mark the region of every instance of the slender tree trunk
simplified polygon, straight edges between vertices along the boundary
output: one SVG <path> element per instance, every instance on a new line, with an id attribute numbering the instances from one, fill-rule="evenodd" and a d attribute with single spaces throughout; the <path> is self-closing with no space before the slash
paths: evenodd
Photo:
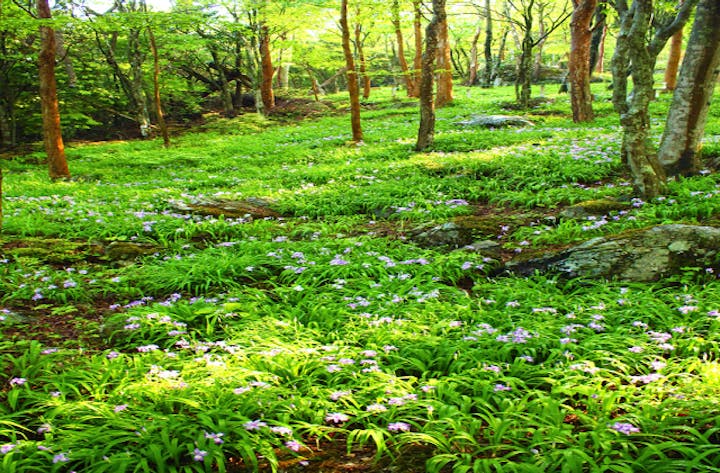
<path id="1" fill-rule="evenodd" d="M 270 38 L 269 29 L 266 24 L 261 24 L 260 29 L 259 48 L 261 72 L 261 81 L 260 92 L 264 113 L 268 113 L 275 107 L 275 100 L 272 83 L 273 79 L 274 71 L 270 49 Z"/>
<path id="2" fill-rule="evenodd" d="M 306 70 L 311 81 L 311 86 L 315 101 L 318 102 L 319 100 L 320 89 L 319 88 L 318 83 L 312 70 L 309 66 L 306 66 Z"/>
<path id="3" fill-rule="evenodd" d="M 470 58 L 468 66 L 468 77 L 465 83 L 466 86 L 473 86 L 477 81 L 477 75 L 479 66 L 478 62 L 479 56 L 478 46 L 480 34 L 482 33 L 482 25 L 478 25 L 478 26 L 474 35 L 471 42 L 471 47 Z"/>
<path id="4" fill-rule="evenodd" d="M 40 28 L 40 32 L 42 44 L 39 56 L 39 75 L 44 143 L 49 165 L 49 175 L 51 179 L 69 178 L 70 174 L 66 159 L 61 131 L 60 118 L 55 75 L 55 59 L 56 47 L 54 30 L 44 23 Z M 42 20 L 52 18 L 48 0 L 37 0 L 38 17 Z"/>
<path id="5" fill-rule="evenodd" d="M 516 96 L 518 104 L 524 109 L 529 108 L 531 96 L 532 62 L 532 57 L 533 41 L 531 36 L 531 29 L 528 29 L 522 41 L 522 48 L 516 83 Z"/>
<path id="6" fill-rule="evenodd" d="M 355 44 L 358 56 L 360 81 L 362 83 L 363 95 L 362 93 L 363 99 L 368 99 L 371 91 L 371 82 L 366 69 L 366 60 L 363 48 L 362 26 L 359 22 L 355 24 L 354 37 L 355 35 Z M 356 13 L 356 18 L 360 16 L 359 4 L 357 4 Z"/>
<path id="7" fill-rule="evenodd" d="M 691 175 L 697 173 L 702 167 L 699 157 L 699 151 L 708 113 L 709 106 L 720 69 L 720 24 L 717 20 L 720 16 L 720 3 L 716 0 L 700 0 L 696 10 L 695 19 L 680 72 L 679 79 L 667 119 L 658 154 L 658 159 L 668 175 Z"/>
<path id="8" fill-rule="evenodd" d="M 505 58 L 505 54 L 507 38 L 510 33 L 510 29 L 504 29 L 501 35 L 500 42 L 498 49 L 498 52 L 495 58 L 491 80 L 493 81 L 499 76 L 502 65 Z"/>
<path id="9" fill-rule="evenodd" d="M 409 70 L 409 66 L 405 57 L 404 42 L 400 21 L 400 14 L 399 0 L 393 0 L 391 7 L 392 22 L 395 30 L 397 45 L 397 54 L 399 63 L 403 76 L 406 87 L 407 95 L 411 97 L 416 84 L 413 83 L 413 78 Z"/>
<path id="10" fill-rule="evenodd" d="M 362 142 L 363 136 L 361 125 L 359 92 L 357 72 L 355 68 L 354 60 L 350 45 L 350 32 L 348 22 L 348 0 L 341 0 L 341 13 L 340 22 L 342 33 L 342 45 L 346 63 L 348 90 L 350 99 L 352 140 L 357 143 Z"/>
<path id="11" fill-rule="evenodd" d="M 59 56 L 62 62 L 68 79 L 67 83 L 68 87 L 75 87 L 77 83 L 77 77 L 71 60 L 64 45 L 64 34 L 60 31 L 55 31 L 56 51 L 56 55 Z"/>
<path id="12" fill-rule="evenodd" d="M 451 52 L 449 41 L 449 37 L 447 19 L 444 14 L 444 20 L 438 24 L 437 55 L 437 93 L 435 103 L 436 108 L 441 108 L 453 100 L 453 94 Z M 443 11 L 444 9 L 444 0 L 443 2 Z"/>
<path id="13" fill-rule="evenodd" d="M 413 84 L 414 86 L 412 94 L 408 94 L 409 96 L 416 97 L 420 97 L 420 85 L 423 63 L 422 57 L 423 51 L 422 21 L 421 0 L 413 0 L 414 16 L 413 26 L 415 51 L 413 63 Z"/>
<path id="14" fill-rule="evenodd" d="M 664 75 L 665 87 L 664 92 L 670 92 L 675 90 L 677 83 L 677 75 L 680 63 L 682 52 L 683 30 L 681 29 L 671 37 L 670 44 L 669 55 L 666 69 Z M 715 18 L 716 22 L 720 18 Z"/>
<path id="15" fill-rule="evenodd" d="M 590 76 L 595 71 L 599 73 L 603 73 L 604 49 L 604 44 L 607 31 L 606 16 L 607 18 L 606 7 L 606 0 L 597 0 L 594 16 L 594 22 L 592 29 L 590 45 L 590 56 L 589 60 L 590 64 Z"/>
<path id="16" fill-rule="evenodd" d="M 590 29 L 592 19 L 596 6 L 596 0 L 573 0 L 574 8 L 570 26 L 571 32 L 571 44 L 569 66 L 569 75 L 571 102 L 574 123 L 593 121 L 592 97 L 590 86 L 590 52 L 592 33 Z"/>
<path id="17" fill-rule="evenodd" d="M 540 78 L 542 66 L 542 53 L 544 45 L 546 41 L 546 31 L 544 19 L 544 12 L 545 4 L 541 2 L 542 3 L 538 3 L 538 11 L 539 25 L 538 38 L 540 38 L 535 47 L 535 57 L 533 67 L 533 78 L 538 81 Z"/>
<path id="18" fill-rule="evenodd" d="M 433 16 L 426 29 L 425 48 L 422 57 L 422 62 L 420 88 L 420 122 L 417 141 L 415 148 L 416 151 L 423 151 L 434 143 L 435 120 L 435 112 L 433 98 L 434 64 L 437 53 L 438 40 L 440 25 L 446 21 L 445 0 L 432 0 L 433 12 Z"/>
<path id="19" fill-rule="evenodd" d="M 492 17 L 490 0 L 485 0 L 485 19 L 486 23 L 484 49 L 485 67 L 482 82 L 482 87 L 488 88 L 492 87 L 493 75 L 492 40 L 493 38 Z"/>
<path id="20" fill-rule="evenodd" d="M 129 32 L 128 37 L 128 52 L 131 66 L 130 91 L 135 108 L 134 112 L 138 123 L 142 138 L 148 138 L 151 132 L 150 119 L 147 101 L 145 93 L 143 89 L 143 71 L 142 67 L 143 61 L 143 55 L 140 42 L 140 29 L 136 28 L 132 28 Z"/>
<path id="21" fill-rule="evenodd" d="M 600 36 L 600 40 L 598 48 L 597 58 L 595 64 L 594 71 L 600 74 L 604 73 L 605 41 L 607 34 L 608 29 L 607 24 L 604 24 L 602 28 L 602 32 Z"/>
<path id="22" fill-rule="evenodd" d="M 14 134 L 13 130 L 14 126 L 13 114 L 8 105 L 0 101 L 0 149 L 9 148 L 15 146 Z"/>
<path id="23" fill-rule="evenodd" d="M 151 50 L 153 57 L 153 62 L 154 68 L 153 73 L 154 99 L 155 111 L 157 116 L 158 124 L 163 140 L 164 147 L 167 148 L 170 146 L 170 140 L 167 126 L 162 109 L 160 89 L 160 66 L 157 45 L 154 34 L 151 27 L 147 28 Z"/>

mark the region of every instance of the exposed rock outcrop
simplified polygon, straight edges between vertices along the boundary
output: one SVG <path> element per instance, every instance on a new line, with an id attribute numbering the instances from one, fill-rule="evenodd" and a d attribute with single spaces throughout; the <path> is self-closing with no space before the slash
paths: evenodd
<path id="1" fill-rule="evenodd" d="M 247 218 L 260 219 L 270 217 L 278 217 L 281 215 L 271 208 L 272 202 L 263 199 L 255 198 L 249 198 L 237 201 L 226 199 L 198 198 L 190 202 L 176 201 L 172 201 L 171 204 L 175 210 L 184 213 L 192 213 L 202 215 L 219 216 L 223 216 L 227 218 Z"/>
<path id="2" fill-rule="evenodd" d="M 528 127 L 535 126 L 534 123 L 520 116 L 498 115 L 474 115 L 469 119 L 464 121 L 456 122 L 455 125 L 476 127 L 493 128 L 516 127 Z"/>
<path id="3" fill-rule="evenodd" d="M 654 281 L 680 272 L 684 267 L 713 267 L 717 264 L 720 247 L 720 228 L 693 225 L 671 224 L 633 231 L 619 235 L 595 238 L 565 250 L 539 258 L 512 261 L 505 266 L 503 271 L 523 275 L 530 275 L 537 271 L 544 273 L 556 273 L 569 277 L 606 278 L 624 281 L 645 282 Z"/>

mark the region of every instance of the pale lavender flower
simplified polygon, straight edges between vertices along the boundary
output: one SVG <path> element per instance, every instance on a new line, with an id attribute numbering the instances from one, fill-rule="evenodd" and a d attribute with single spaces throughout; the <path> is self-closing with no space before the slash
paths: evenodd
<path id="1" fill-rule="evenodd" d="M 387 411 L 387 407 L 385 405 L 378 403 L 373 404 L 369 405 L 366 407 L 366 411 L 372 413 L 378 413 Z"/>
<path id="2" fill-rule="evenodd" d="M 69 459 L 65 453 L 60 453 L 55 455 L 54 454 L 53 461 L 52 459 L 53 464 L 62 463 L 69 461 Z"/>
<path id="3" fill-rule="evenodd" d="M 510 387 L 499 383 L 494 385 L 494 392 L 510 391 L 513 389 Z"/>
<path id="4" fill-rule="evenodd" d="M 325 418 L 325 421 L 331 423 L 339 424 L 340 423 L 345 422 L 350 419 L 349 418 L 348 416 L 342 413 L 328 413 Z"/>
<path id="5" fill-rule="evenodd" d="M 403 422 L 394 422 L 388 424 L 388 430 L 392 432 L 406 432 L 410 430 L 411 428 L 410 424 Z"/>
<path id="6" fill-rule="evenodd" d="M 281 435 L 288 436 L 292 435 L 293 431 L 289 428 L 284 426 L 274 426 L 269 429 L 274 433 Z"/>
<path id="7" fill-rule="evenodd" d="M 642 353 L 644 350 L 644 348 L 640 346 L 633 346 L 627 349 L 629 351 L 633 353 Z"/>
<path id="8" fill-rule="evenodd" d="M 254 421 L 249 421 L 243 424 L 243 426 L 247 431 L 259 430 L 267 425 L 266 423 L 260 420 L 252 420 Z"/>
<path id="9" fill-rule="evenodd" d="M 199 448 L 195 448 L 193 454 L 193 460 L 197 462 L 201 462 L 204 461 L 205 456 L 207 456 L 208 452 L 204 450 L 200 450 Z"/>
<path id="10" fill-rule="evenodd" d="M 146 345 L 137 347 L 137 351 L 143 353 L 145 353 L 155 351 L 159 349 L 159 346 L 154 344 L 148 344 L 150 345 Z"/>
<path id="11" fill-rule="evenodd" d="M 122 412 L 128 408 L 128 405 L 124 404 L 122 404 L 114 407 L 113 411 L 116 413 Z"/>
<path id="12" fill-rule="evenodd" d="M 224 441 L 222 438 L 224 435 L 224 433 L 211 433 L 205 432 L 204 434 L 204 438 L 212 440 L 215 444 L 219 445 L 224 443 Z"/>
<path id="13" fill-rule="evenodd" d="M 26 384 L 28 379 L 20 377 L 15 377 L 9 380 L 10 387 L 11 386 L 21 386 Z"/>
<path id="14" fill-rule="evenodd" d="M 0 454 L 2 454 L 4 455 L 12 451 L 16 446 L 16 444 L 4 444 L 0 446 Z"/>
<path id="15" fill-rule="evenodd" d="M 351 394 L 349 391 L 336 391 L 332 393 L 329 396 L 331 400 L 336 401 L 343 397 L 347 396 Z"/>
<path id="16" fill-rule="evenodd" d="M 286 442 L 285 441 L 285 446 L 289 449 L 295 452 L 298 452 L 302 446 L 298 441 L 294 440 L 290 440 Z"/>

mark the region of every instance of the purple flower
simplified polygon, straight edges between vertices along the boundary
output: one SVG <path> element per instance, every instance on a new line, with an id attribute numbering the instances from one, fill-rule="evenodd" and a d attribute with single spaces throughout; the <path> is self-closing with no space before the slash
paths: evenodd
<path id="1" fill-rule="evenodd" d="M 211 433 L 205 432 L 204 437 L 207 439 L 211 439 L 215 444 L 219 445 L 224 443 L 224 441 L 222 438 L 224 435 L 224 433 Z"/>
<path id="2" fill-rule="evenodd" d="M 40 434 L 51 432 L 52 428 L 49 424 L 45 423 L 46 424 L 42 424 L 37 430 L 37 433 Z"/>
<path id="3" fill-rule="evenodd" d="M 53 460 L 53 464 L 62 463 L 69 461 L 69 458 L 63 453 L 58 454 L 54 455 Z"/>
<path id="4" fill-rule="evenodd" d="M 158 350 L 160 346 L 153 344 L 148 344 L 150 345 L 141 346 L 137 347 L 137 351 L 143 353 L 145 353 Z"/>
<path id="5" fill-rule="evenodd" d="M 336 391 L 332 393 L 329 396 L 331 400 L 336 401 L 343 397 L 347 396 L 351 394 L 349 391 Z"/>
<path id="6" fill-rule="evenodd" d="M 128 408 L 128 405 L 124 404 L 122 404 L 114 407 L 113 411 L 116 413 L 122 412 Z"/>
<path id="7" fill-rule="evenodd" d="M 616 422 L 610 426 L 609 424 L 610 429 L 614 430 L 620 433 L 627 435 L 634 433 L 640 432 L 640 429 L 636 427 L 629 423 Z"/>
<path id="8" fill-rule="evenodd" d="M 286 442 L 285 441 L 285 446 L 289 449 L 295 452 L 298 452 L 302 446 L 300 443 L 294 440 L 290 440 Z"/>
<path id="9" fill-rule="evenodd" d="M 21 386 L 27 383 L 27 379 L 25 378 L 19 377 L 15 377 L 9 380 L 10 387 L 11 386 Z"/>
<path id="10" fill-rule="evenodd" d="M 289 428 L 284 426 L 274 426 L 269 429 L 274 433 L 281 435 L 288 436 L 292 435 L 293 431 Z"/>
<path id="11" fill-rule="evenodd" d="M 259 430 L 267 425 L 266 423 L 260 420 L 254 420 L 244 423 L 243 425 L 246 430 L 251 431 L 255 430 Z"/>
<path id="12" fill-rule="evenodd" d="M 644 351 L 643 347 L 639 346 L 633 346 L 627 349 L 631 352 L 634 353 L 641 353 Z"/>
<path id="13" fill-rule="evenodd" d="M 0 446 L 0 454 L 6 454 L 12 451 L 16 446 L 15 444 L 4 444 Z"/>
<path id="14" fill-rule="evenodd" d="M 199 448 L 195 448 L 193 454 L 193 460 L 197 462 L 202 462 L 208 453 L 207 451 L 201 450 Z"/>
<path id="15" fill-rule="evenodd" d="M 350 419 L 348 416 L 342 413 L 328 413 L 325 418 L 326 422 L 338 424 L 346 421 Z"/>
<path id="16" fill-rule="evenodd" d="M 396 422 L 388 424 L 388 430 L 392 432 L 405 432 L 409 431 L 411 427 L 410 424 L 403 422 Z"/>
<path id="17" fill-rule="evenodd" d="M 331 260 L 329 264 L 333 266 L 342 266 L 347 265 L 350 263 L 348 261 L 343 259 L 338 256 L 337 256 L 332 260 Z"/>
<path id="18" fill-rule="evenodd" d="M 513 389 L 510 387 L 499 383 L 494 385 L 494 392 L 510 391 Z"/>
<path id="19" fill-rule="evenodd" d="M 372 413 L 378 413 L 387 411 L 387 407 L 382 404 L 376 403 L 374 404 L 369 405 L 366 407 L 366 411 Z"/>

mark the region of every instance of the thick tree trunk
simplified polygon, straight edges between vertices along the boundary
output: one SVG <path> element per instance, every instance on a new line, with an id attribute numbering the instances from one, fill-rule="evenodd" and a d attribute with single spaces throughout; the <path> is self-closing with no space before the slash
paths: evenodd
<path id="1" fill-rule="evenodd" d="M 590 29 L 592 19 L 596 6 L 597 0 L 573 0 L 574 8 L 570 26 L 571 32 L 571 42 L 569 66 L 569 76 L 572 113 L 574 123 L 593 121 L 592 97 L 590 86 L 590 50 L 592 33 Z"/>
<path id="2" fill-rule="evenodd" d="M 697 0 L 688 0 L 679 8 L 675 17 L 664 26 L 652 22 L 654 12 L 652 0 L 634 0 L 629 7 L 626 0 L 617 0 L 614 5 L 618 14 L 619 28 L 615 53 L 612 60 L 613 74 L 613 104 L 620 117 L 623 134 L 621 156 L 623 161 L 630 168 L 636 193 L 645 198 L 653 198 L 665 191 L 665 174 L 656 155 L 648 147 L 650 124 L 648 108 L 650 102 L 654 97 L 653 74 L 658 54 L 667 41 L 687 20 Z M 628 93 L 628 79 L 631 74 L 633 84 L 632 93 Z M 651 24 L 655 28 L 654 35 L 650 35 Z"/>
<path id="3" fill-rule="evenodd" d="M 360 116 L 360 105 L 358 85 L 358 79 L 353 56 L 350 45 L 350 32 L 348 22 L 348 0 L 341 0 L 341 13 L 340 22 L 342 33 L 342 43 L 347 72 L 348 91 L 350 99 L 352 138 L 353 142 L 360 143 L 363 139 Z"/>
<path id="4" fill-rule="evenodd" d="M 477 82 L 478 64 L 479 55 L 478 46 L 480 34 L 482 33 L 482 25 L 478 25 L 475 33 L 472 39 L 471 44 L 470 58 L 468 66 L 468 75 L 467 79 L 465 83 L 466 86 L 473 86 Z"/>
<path id="5" fill-rule="evenodd" d="M 43 24 L 40 28 L 41 42 L 41 50 L 39 54 L 39 77 L 44 143 L 49 165 L 49 175 L 51 179 L 69 178 L 70 174 L 66 159 L 61 131 L 60 118 L 55 75 L 55 57 L 56 47 L 54 30 L 50 27 Z M 37 0 L 38 18 L 43 19 L 51 19 L 51 12 L 48 0 Z"/>
<path id="6" fill-rule="evenodd" d="M 665 87 L 664 91 L 669 92 L 674 91 L 677 85 L 677 76 L 682 52 L 683 30 L 681 29 L 671 37 L 670 44 L 669 55 L 667 64 L 664 75 Z M 715 21 L 719 20 L 715 17 Z"/>
<path id="7" fill-rule="evenodd" d="M 423 151 L 434 143 L 435 119 L 435 112 L 433 98 L 434 64 L 437 53 L 438 40 L 440 25 L 446 21 L 445 0 L 432 0 L 433 12 L 433 16 L 426 29 L 425 48 L 422 57 L 422 63 L 420 87 L 420 122 L 417 141 L 415 148 L 416 151 Z"/>
<path id="8" fill-rule="evenodd" d="M 164 147 L 167 148 L 170 146 L 170 140 L 167 126 L 162 109 L 160 89 L 160 71 L 159 58 L 156 41 L 152 29 L 148 26 L 148 34 L 151 50 L 153 57 L 153 63 L 154 67 L 153 72 L 154 98 L 155 112 L 157 116 L 158 124 L 163 140 Z"/>
<path id="9" fill-rule="evenodd" d="M 407 95 L 412 96 L 415 86 L 405 55 L 404 46 L 404 41 L 400 21 L 400 13 L 399 0 L 393 0 L 391 7 L 392 22 L 394 27 L 397 44 L 397 54 L 399 63 L 403 76 L 406 87 Z"/>
<path id="10" fill-rule="evenodd" d="M 493 38 L 492 17 L 490 0 L 485 0 L 485 22 L 486 20 L 485 31 L 484 51 L 485 67 L 482 82 L 482 87 L 487 88 L 492 87 L 493 75 L 492 40 Z"/>
<path id="11" fill-rule="evenodd" d="M 423 49 L 422 22 L 421 0 L 413 0 L 414 16 L 413 26 L 415 51 L 413 63 L 413 82 L 414 88 L 412 94 L 408 94 L 409 96 L 416 97 L 420 97 L 420 85 L 423 61 L 422 59 Z"/>
<path id="12" fill-rule="evenodd" d="M 270 49 L 270 39 L 269 28 L 264 23 L 260 27 L 259 49 L 261 72 L 260 94 L 263 106 L 264 113 L 268 113 L 275 107 L 275 100 L 273 88 L 273 79 L 274 71 Z"/>
<path id="13" fill-rule="evenodd" d="M 437 92 L 435 104 L 436 108 L 441 108 L 453 100 L 452 85 L 452 68 L 447 19 L 446 18 L 438 24 L 437 55 Z M 443 2 L 443 10 L 444 8 L 444 0 Z"/>
<path id="14" fill-rule="evenodd" d="M 701 168 L 699 150 L 707 118 L 709 106 L 720 67 L 720 24 L 717 20 L 720 16 L 720 3 L 716 0 L 700 0 L 681 69 L 679 79 L 667 119 L 664 133 L 662 137 L 658 157 L 659 161 L 668 175 L 689 175 L 697 173 Z"/>

